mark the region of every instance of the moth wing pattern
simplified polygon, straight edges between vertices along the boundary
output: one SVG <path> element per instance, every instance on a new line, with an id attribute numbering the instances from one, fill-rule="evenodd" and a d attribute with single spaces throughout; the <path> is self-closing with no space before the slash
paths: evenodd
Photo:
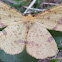
<path id="1" fill-rule="evenodd" d="M 36 21 L 40 23 L 41 23 L 42 26 L 48 29 L 59 31 L 62 31 L 62 4 L 59 4 L 59 5 L 52 7 L 52 8 L 45 11 L 37 15 L 34 20 L 36 23 Z"/>
<path id="2" fill-rule="evenodd" d="M 55 41 L 51 35 L 47 30 L 48 29 L 56 30 L 58 31 L 62 31 L 62 21 L 61 23 L 62 17 L 62 5 L 56 6 L 53 8 L 47 11 L 43 12 L 43 13 L 38 15 L 38 16 L 30 18 L 30 16 L 24 17 L 26 16 L 23 16 L 16 10 L 12 8 L 6 4 L 2 2 L 0 2 L 0 28 L 5 27 L 3 26 L 7 26 L 4 30 L 0 31 L 0 48 L 6 52 L 8 54 L 13 54 L 11 55 L 16 54 L 18 54 L 22 52 L 25 46 L 26 43 L 26 49 L 29 54 L 34 57 L 38 59 L 45 59 L 45 58 L 54 56 L 58 53 L 58 49 L 56 44 Z M 26 25 L 29 26 L 27 25 L 31 26 L 28 32 L 28 35 L 27 33 L 27 29 Z M 35 23 L 32 25 L 32 26 L 28 23 L 31 22 Z"/>
<path id="3" fill-rule="evenodd" d="M 28 34 L 27 35 L 27 43 L 26 47 L 27 53 L 31 55 L 31 56 L 36 58 L 37 59 L 44 59 L 48 57 L 52 57 L 56 55 L 58 53 L 58 49 L 55 41 L 51 35 L 47 30 L 46 28 L 42 27 L 43 26 L 39 23 L 37 22 L 34 24 L 33 25 L 30 29 Z"/>
<path id="4" fill-rule="evenodd" d="M 12 54 L 12 55 L 21 53 L 24 49 L 25 45 L 26 37 L 26 28 L 24 24 L 25 23 L 19 23 L 21 24 L 9 26 L 4 29 L 5 30 L 0 31 L 0 48 L 3 50 L 8 54 Z"/>
<path id="5" fill-rule="evenodd" d="M 16 23 L 16 25 L 18 21 L 18 23 L 23 21 L 24 20 L 24 16 L 22 16 L 22 14 L 15 9 L 5 3 L 1 1 L 0 2 L 0 22 L 1 23 L 4 25 L 11 25 Z M 0 28 L 2 28 L 1 25 L 2 24 L 0 24 Z"/>

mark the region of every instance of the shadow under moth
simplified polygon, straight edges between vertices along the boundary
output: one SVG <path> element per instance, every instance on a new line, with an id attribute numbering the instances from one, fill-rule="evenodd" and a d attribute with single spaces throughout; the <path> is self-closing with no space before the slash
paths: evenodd
<path id="1" fill-rule="evenodd" d="M 1 31 L 0 32 L 0 49 L 4 50 L 7 54 L 9 54 L 13 55 L 21 53 L 24 49 L 25 47 L 27 52 L 27 53 L 33 57 L 37 59 L 44 59 L 48 57 L 52 57 L 56 55 L 58 52 L 57 44 L 56 43 L 54 39 L 50 33 L 49 33 L 47 29 L 59 31 L 62 31 L 62 4 L 56 6 L 51 8 L 52 9 L 49 9 L 41 13 L 34 17 L 30 16 L 32 15 L 24 16 L 19 12 L 15 9 L 10 7 L 10 6 L 0 1 L 0 28 L 7 27 Z"/>

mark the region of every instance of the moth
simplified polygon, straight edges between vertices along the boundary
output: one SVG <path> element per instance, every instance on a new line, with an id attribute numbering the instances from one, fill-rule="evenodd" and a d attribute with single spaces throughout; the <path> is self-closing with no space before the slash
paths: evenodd
<path id="1" fill-rule="evenodd" d="M 10 6 L 0 1 L 0 28 L 7 27 L 1 31 L 0 32 L 0 49 L 4 50 L 7 54 L 9 54 L 13 55 L 21 53 L 24 49 L 25 47 L 27 52 L 27 53 L 33 57 L 37 59 L 44 59 L 46 58 L 55 56 L 58 52 L 57 44 L 56 43 L 54 39 L 50 33 L 49 33 L 47 29 L 51 30 L 62 31 L 62 4 L 52 7 L 52 8 L 45 11 L 41 13 L 34 17 L 31 16 L 33 15 L 24 16 L 19 12 L 15 9 L 10 7 Z"/>

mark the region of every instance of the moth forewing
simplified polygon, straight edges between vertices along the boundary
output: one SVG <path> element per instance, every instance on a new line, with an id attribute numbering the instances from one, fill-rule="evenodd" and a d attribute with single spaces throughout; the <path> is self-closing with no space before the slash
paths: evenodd
<path id="1" fill-rule="evenodd" d="M 2 23 L 4 25 L 11 25 L 15 23 L 17 24 L 17 23 L 25 21 L 24 20 L 24 16 L 22 16 L 22 14 L 15 9 L 1 1 L 0 2 L 0 23 Z"/>
<path id="2" fill-rule="evenodd" d="M 37 22 L 34 24 L 33 25 L 30 29 L 27 36 L 27 43 L 26 47 L 27 53 L 36 58 L 37 59 L 44 59 L 48 57 L 52 57 L 56 55 L 58 53 L 58 49 L 55 41 L 52 36 L 47 30 L 47 29 L 41 26 L 41 24 L 40 24 Z"/>
<path id="3" fill-rule="evenodd" d="M 36 16 L 34 20 L 36 23 L 36 21 L 41 23 L 42 26 L 48 29 L 60 31 L 62 31 L 62 4 L 60 4 L 56 6 L 51 8 L 52 9 L 48 9 L 48 10 L 41 13 Z"/>
<path id="4" fill-rule="evenodd" d="M 20 24 L 6 27 L 5 29 L 0 32 L 4 33 L 0 35 L 0 48 L 4 50 L 7 54 L 18 54 L 22 52 L 24 50 L 26 38 L 26 28 L 24 24 L 22 23 L 20 23 Z"/>

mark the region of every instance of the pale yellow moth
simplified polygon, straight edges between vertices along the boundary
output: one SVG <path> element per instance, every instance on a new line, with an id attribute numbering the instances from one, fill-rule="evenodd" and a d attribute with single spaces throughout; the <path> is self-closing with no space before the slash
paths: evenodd
<path id="1" fill-rule="evenodd" d="M 52 36 L 48 31 L 47 29 L 55 30 L 58 31 L 62 31 L 62 4 L 56 6 L 48 10 L 41 13 L 34 17 L 30 16 L 32 15 L 24 16 L 15 9 L 12 8 L 6 4 L 0 1 L 0 28 L 7 26 L 4 30 L 0 31 L 0 48 L 6 52 L 7 54 L 11 54 L 12 55 L 21 53 L 24 49 L 25 47 L 27 52 L 27 53 L 33 57 L 37 59 L 44 59 L 48 57 L 52 57 L 56 55 L 58 53 L 58 49 L 55 41 Z"/>

